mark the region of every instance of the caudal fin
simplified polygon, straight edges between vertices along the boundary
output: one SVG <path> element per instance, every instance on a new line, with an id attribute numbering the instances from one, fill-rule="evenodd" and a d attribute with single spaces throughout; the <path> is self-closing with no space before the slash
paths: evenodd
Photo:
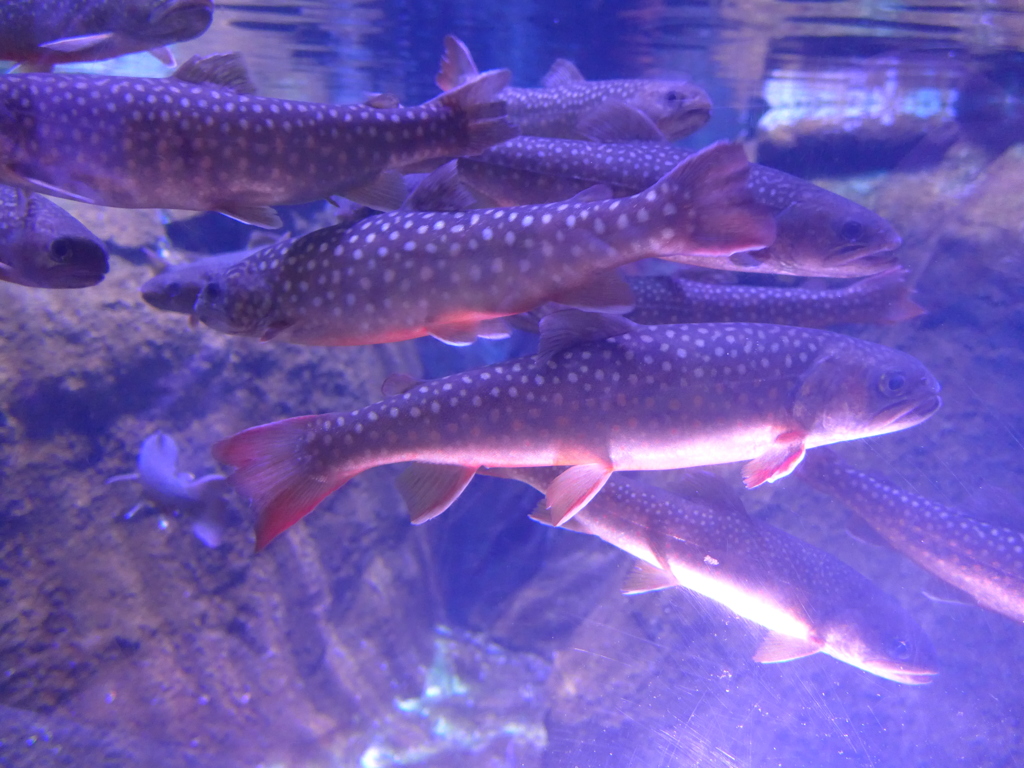
<path id="1" fill-rule="evenodd" d="M 850 322 L 865 322 L 885 324 L 895 324 L 925 314 L 926 310 L 916 303 L 911 297 L 913 291 L 908 282 L 910 272 L 901 266 L 897 266 L 865 278 L 848 287 L 849 291 L 858 293 L 871 299 L 864 307 L 865 315 L 862 319 L 851 320 Z"/>
<path id="2" fill-rule="evenodd" d="M 464 113 L 467 122 L 466 133 L 463 138 L 464 145 L 459 147 L 458 155 L 475 155 L 494 145 L 518 136 L 518 130 L 506 117 L 506 104 L 499 97 L 500 92 L 508 85 L 512 74 L 506 68 L 482 73 L 464 84 L 439 96 L 427 103 L 441 105 L 458 113 Z"/>
<path id="3" fill-rule="evenodd" d="M 760 249 L 772 245 L 776 236 L 776 225 L 771 209 L 755 201 L 749 183 L 750 164 L 741 146 L 727 142 L 718 142 L 687 158 L 649 189 L 635 198 L 647 204 L 645 208 L 652 217 L 663 216 L 667 236 L 658 254 L 671 260 L 673 247 L 677 253 L 701 256 L 726 256 L 736 252 Z"/>
<path id="4" fill-rule="evenodd" d="M 440 63 L 440 67 L 435 79 L 436 84 L 444 91 L 449 91 L 467 82 L 480 74 L 478 69 L 468 48 L 463 41 L 453 35 L 446 35 L 444 39 L 444 52 Z"/>
<path id="5" fill-rule="evenodd" d="M 324 474 L 312 471 L 307 439 L 313 422 L 322 420 L 323 416 L 302 416 L 247 429 L 215 444 L 211 451 L 217 461 L 236 469 L 227 480 L 240 494 L 249 498 L 258 514 L 256 526 L 256 550 L 260 550 L 311 511 L 327 496 L 350 479 L 357 472 Z"/>

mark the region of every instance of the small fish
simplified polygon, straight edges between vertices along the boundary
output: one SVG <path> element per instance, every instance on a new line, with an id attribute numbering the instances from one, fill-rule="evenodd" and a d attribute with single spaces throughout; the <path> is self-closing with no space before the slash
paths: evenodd
<path id="1" fill-rule="evenodd" d="M 165 46 L 197 37 L 204 33 L 212 22 L 214 3 L 210 0 L 4 0 L 0 5 L 0 60 L 15 61 L 36 71 L 47 71 L 55 64 L 101 60 L 147 50 L 165 63 L 173 64 L 173 58 Z"/>
<path id="2" fill-rule="evenodd" d="M 809 453 L 797 476 L 817 490 L 832 495 L 849 508 L 893 548 L 933 574 L 967 594 L 979 605 L 1018 621 L 1024 621 L 1024 525 L 1014 528 L 990 524 L 972 517 L 959 509 L 948 507 L 918 495 L 900 490 L 881 477 L 862 472 L 848 465 L 829 449 L 820 449 Z"/>
<path id="3" fill-rule="evenodd" d="M 516 133 L 504 117 L 504 105 L 494 97 L 508 81 L 508 71 L 495 71 L 418 107 L 379 109 L 369 106 L 336 106 L 257 97 L 238 53 L 190 59 L 168 78 L 137 78 L 63 74 L 10 75 L 0 79 L 0 182 L 79 201 L 124 208 L 168 208 L 217 211 L 248 223 L 271 228 L 281 227 L 281 220 L 269 206 L 309 202 L 339 194 L 380 209 L 398 208 L 407 192 L 398 168 L 427 159 L 475 153 Z"/>
<path id="4" fill-rule="evenodd" d="M 80 288 L 94 285 L 102 281 L 109 268 L 107 251 L 101 241 L 66 211 L 42 196 L 0 184 L 0 281 L 41 288 Z"/>
<path id="5" fill-rule="evenodd" d="M 744 322 L 767 323 L 814 328 L 823 328 L 839 324 L 862 323 L 893 324 L 922 315 L 925 311 L 910 298 L 911 291 L 907 283 L 908 271 L 901 267 L 896 267 L 839 288 L 817 290 L 737 285 L 722 285 L 686 279 L 676 276 L 626 277 L 637 304 L 627 317 L 637 323 L 652 325 L 691 322 Z"/>
<path id="6" fill-rule="evenodd" d="M 228 270 L 223 279 L 208 283 L 194 307 L 201 321 L 221 332 L 314 345 L 353 345 L 389 342 L 429 335 L 456 345 L 509 334 L 502 319 L 552 301 L 571 306 L 622 312 L 632 308 L 632 293 L 613 268 L 645 257 L 665 253 L 721 254 L 771 242 L 775 225 L 769 213 L 751 201 L 746 185 L 747 161 L 740 146 L 720 142 L 690 157 L 647 190 L 631 198 L 448 213 L 401 212 L 372 217 L 350 227 L 328 227 L 259 253 Z"/>
<path id="7" fill-rule="evenodd" d="M 193 474 L 178 471 L 179 449 L 174 438 L 158 430 L 143 441 L 137 460 L 137 472 L 110 477 L 106 482 L 137 481 L 142 485 L 144 501 L 139 502 L 124 514 L 125 519 L 130 519 L 148 503 L 165 512 L 183 512 L 192 514 L 192 532 L 208 546 L 214 547 L 220 544 L 220 525 L 222 497 L 229 489 L 225 476 L 218 474 L 209 474 L 197 479 Z"/>
<path id="8" fill-rule="evenodd" d="M 507 104 L 509 117 L 524 135 L 559 137 L 592 141 L 675 140 L 690 135 L 705 124 L 710 116 L 711 100 L 703 89 L 687 81 L 669 81 L 638 79 L 587 81 L 573 63 L 558 58 L 544 77 L 540 88 L 507 87 L 500 94 Z M 445 50 L 435 83 L 446 92 L 481 75 L 467 47 L 456 37 L 447 35 L 444 41 Z"/>
<path id="9" fill-rule="evenodd" d="M 940 406 L 939 385 L 920 362 L 903 353 L 868 342 L 825 331 L 756 324 L 637 325 L 621 317 L 568 310 L 543 318 L 539 354 L 427 382 L 398 378 L 387 383 L 385 400 L 353 412 L 298 417 L 245 430 L 213 446 L 215 459 L 237 469 L 228 479 L 258 510 L 257 545 L 260 549 L 354 476 L 377 465 L 414 461 L 400 486 L 415 523 L 438 515 L 458 496 L 480 466 L 497 467 L 570 465 L 547 489 L 551 519 L 560 524 L 584 507 L 616 470 L 667 469 L 749 460 L 743 472 L 748 488 L 784 477 L 798 465 L 808 447 L 900 430 L 929 418 Z"/>
<path id="10" fill-rule="evenodd" d="M 821 652 L 867 672 L 904 684 L 927 684 L 937 671 L 935 652 L 923 630 L 892 596 L 837 558 L 773 526 L 751 519 L 738 496 L 720 479 L 708 472 L 691 472 L 682 481 L 683 493 L 674 493 L 635 481 L 615 477 L 565 526 L 573 531 L 594 535 L 641 560 L 623 588 L 630 595 L 680 585 L 722 604 L 734 613 L 769 629 L 754 659 L 763 663 L 788 661 Z M 558 472 L 556 468 L 483 469 L 484 473 L 523 481 L 544 493 Z M 533 517 L 548 524 L 543 507 Z"/>
<path id="11" fill-rule="evenodd" d="M 859 277 L 883 271 L 897 264 L 892 252 L 902 240 L 887 220 L 849 200 L 802 179 L 759 164 L 752 164 L 748 184 L 754 199 L 769 208 L 775 215 L 778 235 L 771 247 L 696 262 L 681 255 L 676 261 L 727 270 L 827 277 Z M 459 159 L 457 166 L 458 179 L 494 205 L 515 205 L 546 203 L 566 199 L 594 185 L 608 185 L 617 196 L 631 195 L 647 187 L 691 153 L 670 145 L 645 142 L 605 144 L 523 136 L 492 148 L 471 159 Z"/>

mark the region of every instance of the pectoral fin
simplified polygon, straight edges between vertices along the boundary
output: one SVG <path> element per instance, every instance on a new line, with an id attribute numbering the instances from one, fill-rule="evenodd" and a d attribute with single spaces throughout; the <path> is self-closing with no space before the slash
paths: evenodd
<path id="1" fill-rule="evenodd" d="M 821 643 L 791 637 L 774 632 L 768 632 L 754 656 L 754 660 L 760 663 L 773 663 L 789 661 L 805 657 L 820 651 Z"/>
<path id="2" fill-rule="evenodd" d="M 407 190 L 402 174 L 397 171 L 383 171 L 374 180 L 361 186 L 344 190 L 340 193 L 346 198 L 361 205 L 380 211 L 393 211 L 398 209 L 402 206 L 407 194 Z"/>
<path id="3" fill-rule="evenodd" d="M 552 359 L 556 355 L 579 344 L 601 340 L 628 333 L 638 328 L 637 324 L 621 316 L 589 313 L 571 309 L 553 313 L 542 318 L 539 323 L 540 337 L 538 359 L 542 362 Z"/>
<path id="4" fill-rule="evenodd" d="M 577 124 L 577 131 L 588 139 L 595 142 L 610 143 L 632 141 L 665 142 L 667 137 L 644 112 L 621 101 L 607 101 L 583 114 Z"/>
<path id="5" fill-rule="evenodd" d="M 64 53 L 74 53 L 84 51 L 109 41 L 115 37 L 115 33 L 111 32 L 106 32 L 97 34 L 87 35 L 58 39 L 41 44 L 39 47 L 52 51 Z"/>
<path id="6" fill-rule="evenodd" d="M 388 397 L 404 393 L 421 383 L 421 381 L 407 374 L 401 373 L 396 373 L 387 377 L 383 383 L 381 389 L 383 396 Z"/>
<path id="7" fill-rule="evenodd" d="M 477 467 L 470 467 L 455 465 L 441 465 L 415 462 L 409 465 L 396 481 L 396 485 L 406 503 L 413 524 L 420 524 L 442 513 L 457 499 L 476 473 Z"/>
<path id="8" fill-rule="evenodd" d="M 50 184 L 41 180 L 21 175 L 11 169 L 7 169 L 7 173 L 5 175 L 23 186 L 30 187 L 35 191 L 56 196 L 91 204 L 96 203 L 91 199 L 64 189 L 55 185 Z"/>
<path id="9" fill-rule="evenodd" d="M 766 482 L 774 482 L 790 474 L 802 460 L 805 454 L 804 433 L 787 433 L 777 438 L 777 443 L 763 454 L 745 465 L 743 469 L 743 478 L 746 488 L 754 488 Z"/>
<path id="10" fill-rule="evenodd" d="M 148 52 L 159 61 L 167 66 L 173 67 L 177 64 L 174 56 L 170 49 L 165 46 L 162 46 L 148 50 Z"/>
<path id="11" fill-rule="evenodd" d="M 550 517 L 553 525 L 559 526 L 563 525 L 582 509 L 602 488 L 612 474 L 612 469 L 608 465 L 595 463 L 573 466 L 554 479 L 548 488 L 546 495 L 546 505 L 550 512 Z"/>
<path id="12" fill-rule="evenodd" d="M 622 593 L 628 595 L 639 594 L 663 589 L 679 585 L 678 581 L 667 571 L 644 561 L 638 561 L 635 566 L 627 576 L 622 586 Z"/>
<path id="13" fill-rule="evenodd" d="M 217 212 L 244 223 L 267 229 L 278 229 L 283 226 L 283 222 L 274 209 L 268 206 L 243 206 L 230 205 L 217 207 Z"/>

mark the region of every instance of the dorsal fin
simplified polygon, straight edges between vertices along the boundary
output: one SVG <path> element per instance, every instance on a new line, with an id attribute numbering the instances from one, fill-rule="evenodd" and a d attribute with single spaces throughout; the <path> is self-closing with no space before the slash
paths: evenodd
<path id="1" fill-rule="evenodd" d="M 463 41 L 453 35 L 446 35 L 444 39 L 444 52 L 441 59 L 439 71 L 435 77 L 435 82 L 441 90 L 446 91 L 456 88 L 479 74 L 479 70 L 468 48 Z"/>
<path id="2" fill-rule="evenodd" d="M 250 78 L 242 56 L 238 51 L 224 54 L 215 54 L 208 56 L 194 56 L 179 67 L 170 77 L 196 84 L 218 85 L 229 89 L 239 94 L 250 95 L 255 93 L 256 89 Z"/>
<path id="3" fill-rule="evenodd" d="M 363 104 L 376 109 L 394 109 L 402 106 L 397 95 L 390 93 L 371 93 L 364 99 Z"/>
<path id="4" fill-rule="evenodd" d="M 601 340 L 628 333 L 640 327 L 636 324 L 618 315 L 608 315 L 569 309 L 553 313 L 540 320 L 540 340 L 538 352 L 538 359 L 543 362 L 576 345 L 582 343 Z"/>
<path id="5" fill-rule="evenodd" d="M 404 393 L 423 382 L 405 373 L 396 373 L 388 376 L 382 384 L 381 389 L 383 396 L 388 397 Z"/>
<path id="6" fill-rule="evenodd" d="M 585 82 L 585 78 L 576 66 L 571 61 L 560 58 L 555 60 L 548 71 L 543 77 L 541 81 L 542 87 L 549 88 L 554 88 L 575 83 Z"/>
<path id="7" fill-rule="evenodd" d="M 640 594 L 680 585 L 671 573 L 645 561 L 638 561 L 624 581 L 621 590 L 623 594 L 630 595 Z"/>
<path id="8" fill-rule="evenodd" d="M 574 203 L 587 203 L 598 202 L 615 198 L 614 192 L 609 185 L 601 183 L 593 185 L 582 190 L 565 202 Z"/>

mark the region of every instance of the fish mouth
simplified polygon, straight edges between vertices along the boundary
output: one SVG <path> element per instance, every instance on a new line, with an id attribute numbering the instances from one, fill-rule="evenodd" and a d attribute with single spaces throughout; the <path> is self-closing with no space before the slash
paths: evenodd
<path id="1" fill-rule="evenodd" d="M 932 682 L 938 671 L 933 669 L 918 669 L 908 670 L 904 669 L 883 668 L 870 670 L 875 674 L 891 681 L 908 685 L 925 685 Z"/>
<path id="2" fill-rule="evenodd" d="M 868 276 L 885 270 L 898 264 L 898 258 L 891 252 L 896 246 L 880 248 L 875 245 L 855 244 L 841 247 L 835 251 L 833 262 L 834 266 L 842 270 L 843 276 Z"/>
<path id="3" fill-rule="evenodd" d="M 906 401 L 895 404 L 883 409 L 876 414 L 875 420 L 879 427 L 896 429 L 913 426 L 924 421 L 933 415 L 941 405 L 941 398 L 936 394 L 923 399 L 912 401 Z"/>

